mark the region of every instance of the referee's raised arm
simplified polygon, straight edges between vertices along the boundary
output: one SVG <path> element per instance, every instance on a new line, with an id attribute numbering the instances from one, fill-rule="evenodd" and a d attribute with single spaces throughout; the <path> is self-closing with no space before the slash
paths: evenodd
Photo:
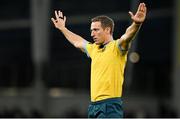
<path id="1" fill-rule="evenodd" d="M 144 21 L 146 17 L 147 9 L 145 3 L 140 3 L 136 13 L 134 15 L 133 13 L 129 11 L 130 17 L 131 15 L 132 23 L 126 30 L 125 34 L 123 34 L 119 40 L 119 44 L 122 50 L 123 49 L 125 51 L 127 51 L 129 47 L 129 45 L 133 39 L 136 35 L 141 26 Z"/>
<path id="2" fill-rule="evenodd" d="M 55 27 L 61 31 L 69 42 L 77 48 L 82 49 L 80 50 L 84 51 L 84 43 L 87 42 L 87 41 L 80 36 L 67 29 L 65 25 L 66 23 L 66 16 L 64 16 L 62 12 L 60 10 L 58 11 L 55 10 L 55 18 L 51 18 L 52 22 L 53 22 Z"/>

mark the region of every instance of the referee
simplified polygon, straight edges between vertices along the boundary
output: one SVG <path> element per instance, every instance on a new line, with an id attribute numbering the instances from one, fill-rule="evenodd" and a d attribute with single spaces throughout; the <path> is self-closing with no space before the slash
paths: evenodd
<path id="1" fill-rule="evenodd" d="M 128 50 L 130 48 L 131 42 L 140 28 L 145 19 L 146 15 L 146 7 L 145 3 L 140 3 L 136 13 L 129 12 L 130 16 L 132 20 L 132 24 L 126 29 L 126 31 L 120 38 L 116 39 L 113 38 L 114 22 L 110 17 L 102 15 L 91 19 L 91 35 L 94 41 L 93 43 L 86 40 L 80 36 L 74 33 L 67 29 L 65 25 L 66 21 L 66 18 L 61 11 L 55 11 L 55 18 L 51 18 L 52 22 L 53 22 L 55 27 L 61 32 L 62 32 L 68 41 L 77 48 L 81 49 L 82 52 L 86 53 L 89 58 L 91 58 L 91 102 L 88 109 L 88 118 L 122 118 L 123 116 L 122 101 L 121 96 L 122 98 L 122 90 L 124 79 L 124 70 L 126 65 Z"/>

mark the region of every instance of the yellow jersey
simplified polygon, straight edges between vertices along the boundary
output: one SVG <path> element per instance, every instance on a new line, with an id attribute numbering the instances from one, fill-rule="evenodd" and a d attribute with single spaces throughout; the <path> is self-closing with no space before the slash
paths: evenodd
<path id="1" fill-rule="evenodd" d="M 104 48 L 99 48 L 99 45 L 95 44 L 87 43 L 85 47 L 86 52 L 87 54 L 91 59 L 91 101 L 94 102 L 99 101 L 105 99 L 117 97 L 121 97 L 122 95 L 122 89 L 124 78 L 124 71 L 127 59 L 127 52 L 125 53 L 123 53 L 120 49 L 118 42 L 118 40 L 113 40 L 104 46 Z"/>

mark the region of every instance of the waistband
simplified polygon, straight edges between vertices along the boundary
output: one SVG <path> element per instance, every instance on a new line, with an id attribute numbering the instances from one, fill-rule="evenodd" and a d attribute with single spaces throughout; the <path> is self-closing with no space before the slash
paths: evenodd
<path id="1" fill-rule="evenodd" d="M 122 101 L 121 97 L 114 97 L 116 98 L 112 98 L 104 99 L 99 101 L 91 102 L 91 105 L 95 105 L 105 103 L 117 102 L 120 103 L 118 102 L 122 103 Z"/>

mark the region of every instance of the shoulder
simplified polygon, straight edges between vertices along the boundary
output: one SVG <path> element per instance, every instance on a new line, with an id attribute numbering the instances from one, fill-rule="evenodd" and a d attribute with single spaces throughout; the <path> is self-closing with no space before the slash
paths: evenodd
<path id="1" fill-rule="evenodd" d="M 116 39 L 116 41 L 115 39 L 113 43 L 115 48 L 121 55 L 124 55 L 128 53 L 128 50 L 125 49 L 121 47 L 119 40 L 120 39 Z"/>

